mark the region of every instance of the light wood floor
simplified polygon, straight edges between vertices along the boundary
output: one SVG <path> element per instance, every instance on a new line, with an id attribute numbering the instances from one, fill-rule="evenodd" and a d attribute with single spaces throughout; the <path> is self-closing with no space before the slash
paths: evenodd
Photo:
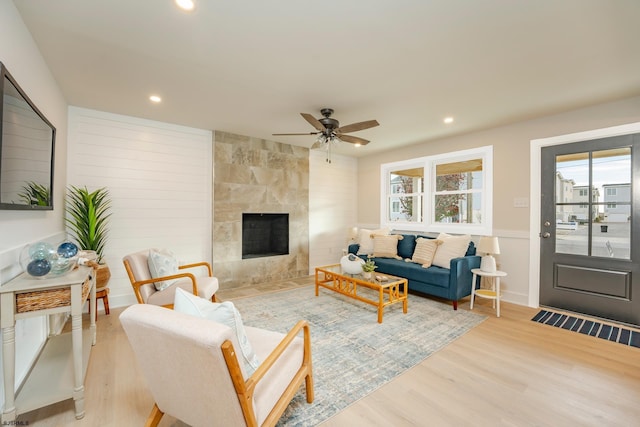
<path id="1" fill-rule="evenodd" d="M 536 310 L 503 302 L 501 318 L 497 318 L 489 300 L 479 300 L 473 310 L 490 316 L 487 320 L 448 346 L 325 422 L 321 426 L 562 426 L 640 426 L 640 349 L 634 348 L 532 322 Z M 153 403 L 137 370 L 129 345 L 118 321 L 122 309 L 113 309 L 110 316 L 100 315 L 98 323 L 98 341 L 92 352 L 86 382 L 86 417 L 75 421 L 72 400 L 21 415 L 18 420 L 37 426 L 142 426 Z M 293 287 L 305 286 L 313 282 L 310 278 L 218 293 L 225 300 Z M 159 425 L 181 427 L 185 425 L 166 415 Z M 469 310 L 469 304 L 466 299 L 458 309 Z"/>

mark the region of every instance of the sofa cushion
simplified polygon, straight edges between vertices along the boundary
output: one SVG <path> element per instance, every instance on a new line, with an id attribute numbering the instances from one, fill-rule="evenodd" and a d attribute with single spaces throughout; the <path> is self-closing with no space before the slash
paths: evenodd
<path id="1" fill-rule="evenodd" d="M 424 268 L 419 264 L 411 263 L 388 258 L 376 258 L 375 261 L 378 267 L 377 271 L 383 273 L 389 274 L 408 279 L 409 281 L 424 282 L 445 288 L 449 287 L 450 271 L 451 270 L 432 266 L 428 268 Z"/>
<path id="2" fill-rule="evenodd" d="M 463 235 L 455 236 L 444 233 L 440 233 L 437 240 L 442 240 L 443 243 L 439 246 L 435 254 L 432 264 L 439 267 L 450 269 L 450 261 L 454 258 L 463 257 L 467 251 L 471 240 L 471 235 Z"/>
<path id="3" fill-rule="evenodd" d="M 436 239 L 428 239 L 420 237 L 416 239 L 416 246 L 413 254 L 410 261 L 414 263 L 421 264 L 423 268 L 427 268 L 431 266 L 439 245 L 441 245 L 443 241 Z"/>
<path id="4" fill-rule="evenodd" d="M 373 248 L 374 241 L 373 237 L 376 235 L 389 235 L 390 231 L 388 228 L 384 228 L 375 230 L 369 229 L 360 229 L 358 233 L 358 238 L 359 248 L 357 254 L 360 255 L 369 255 L 373 253 L 374 246 Z"/>
<path id="5" fill-rule="evenodd" d="M 403 235 L 374 235 L 374 242 L 373 257 L 393 258 L 397 259 L 401 259 L 397 252 L 398 246 L 399 241 L 403 239 Z"/>
<path id="6" fill-rule="evenodd" d="M 414 252 L 416 244 L 416 235 L 406 234 L 402 234 L 403 239 L 398 241 L 397 250 L 397 255 L 404 259 L 411 258 Z"/>

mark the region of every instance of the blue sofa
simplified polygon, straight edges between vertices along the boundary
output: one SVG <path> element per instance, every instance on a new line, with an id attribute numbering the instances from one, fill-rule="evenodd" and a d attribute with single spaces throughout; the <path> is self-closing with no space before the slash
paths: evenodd
<path id="1" fill-rule="evenodd" d="M 451 260 L 449 269 L 436 266 L 424 268 L 419 264 L 403 260 L 412 257 L 418 237 L 433 238 L 429 236 L 402 234 L 403 239 L 398 241 L 398 255 L 404 259 L 372 257 L 378 267 L 375 272 L 390 274 L 408 279 L 408 287 L 410 291 L 442 298 L 452 301 L 454 310 L 457 310 L 459 300 L 471 294 L 472 278 L 471 269 L 480 267 L 481 256 L 475 256 L 476 250 L 474 243 L 470 242 L 465 256 Z M 357 254 L 359 244 L 351 244 L 348 249 L 349 253 Z M 357 255 L 366 260 L 368 255 Z"/>

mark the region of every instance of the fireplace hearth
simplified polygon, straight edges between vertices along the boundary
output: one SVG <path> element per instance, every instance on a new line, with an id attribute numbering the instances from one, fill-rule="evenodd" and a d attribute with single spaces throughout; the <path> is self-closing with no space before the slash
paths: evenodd
<path id="1" fill-rule="evenodd" d="M 242 259 L 285 255 L 289 254 L 289 213 L 242 213 Z"/>

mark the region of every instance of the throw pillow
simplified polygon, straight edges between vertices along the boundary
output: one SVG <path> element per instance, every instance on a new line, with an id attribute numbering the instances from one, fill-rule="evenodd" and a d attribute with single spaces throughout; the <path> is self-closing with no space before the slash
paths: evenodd
<path id="1" fill-rule="evenodd" d="M 390 230 L 387 228 L 373 230 L 369 229 L 360 229 L 358 233 L 358 238 L 359 248 L 357 252 L 358 255 L 371 255 L 373 252 L 373 247 L 374 241 L 373 237 L 376 235 L 389 235 Z"/>
<path id="2" fill-rule="evenodd" d="M 416 241 L 416 246 L 412 257 L 410 261 L 416 263 L 421 264 L 423 268 L 427 268 L 431 266 L 435 255 L 437 252 L 438 246 L 442 244 L 442 241 L 437 239 L 430 239 L 419 237 Z"/>
<path id="3" fill-rule="evenodd" d="M 150 249 L 148 257 L 148 265 L 151 276 L 153 278 L 163 277 L 178 274 L 178 261 L 173 253 L 165 249 L 157 250 L 159 249 Z M 178 279 L 169 280 L 154 282 L 155 288 L 159 291 L 163 290 L 175 283 Z"/>
<path id="4" fill-rule="evenodd" d="M 440 233 L 437 239 L 443 242 L 438 248 L 434 257 L 432 264 L 440 267 L 449 269 L 451 259 L 464 256 L 471 240 L 471 235 L 464 235 L 454 236 L 444 233 Z"/>
<path id="5" fill-rule="evenodd" d="M 373 257 L 390 258 L 401 259 L 397 252 L 398 248 L 398 241 L 403 239 L 403 236 L 399 235 L 374 235 L 374 242 Z"/>
<path id="6" fill-rule="evenodd" d="M 181 288 L 177 288 L 174 301 L 174 310 L 183 313 L 218 322 L 230 327 L 236 336 L 240 347 L 240 360 L 245 380 L 254 373 L 260 364 L 260 362 L 247 337 L 240 314 L 231 301 L 227 301 L 220 303 L 214 303 L 203 298 L 194 295 L 186 291 Z"/>
<path id="7" fill-rule="evenodd" d="M 414 252 L 416 244 L 416 235 L 410 234 L 403 234 L 403 239 L 398 242 L 398 248 L 397 246 L 398 256 L 404 259 L 411 258 Z"/>

